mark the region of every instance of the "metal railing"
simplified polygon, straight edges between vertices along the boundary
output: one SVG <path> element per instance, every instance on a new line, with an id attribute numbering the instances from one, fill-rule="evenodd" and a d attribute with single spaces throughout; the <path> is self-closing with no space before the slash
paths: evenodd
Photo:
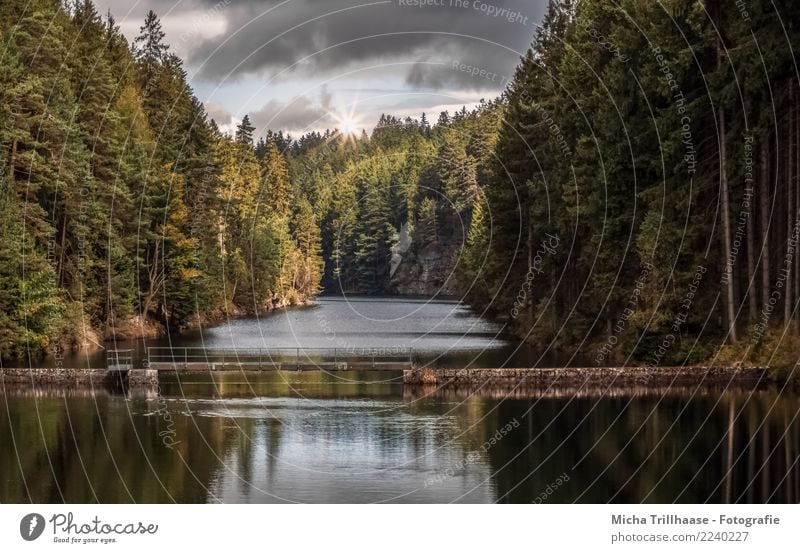
<path id="1" fill-rule="evenodd" d="M 147 356 L 150 366 L 164 364 L 178 366 L 187 366 L 195 364 L 210 365 L 212 369 L 221 365 L 230 365 L 284 368 L 288 369 L 309 366 L 332 366 L 340 369 L 369 367 L 378 368 L 401 365 L 410 367 L 413 362 L 413 352 L 408 348 L 389 347 L 383 348 L 305 348 L 301 347 L 289 348 L 215 348 L 193 347 L 148 347 Z"/>
<path id="2" fill-rule="evenodd" d="M 133 367 L 133 350 L 128 349 L 124 350 L 108 350 L 106 353 L 106 366 L 109 371 L 130 371 Z"/>

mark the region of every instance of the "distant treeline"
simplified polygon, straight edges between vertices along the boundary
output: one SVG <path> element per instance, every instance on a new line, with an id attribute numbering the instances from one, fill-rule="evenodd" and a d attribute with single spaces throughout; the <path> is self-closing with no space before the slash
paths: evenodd
<path id="1" fill-rule="evenodd" d="M 475 205 L 480 199 L 480 181 L 487 181 L 503 106 L 502 100 L 482 103 L 471 111 L 463 108 L 452 115 L 443 111 L 432 125 L 424 112 L 419 119 L 382 115 L 371 135 L 331 137 L 312 132 L 288 146 L 291 172 L 298 193 L 309 198 L 320 221 L 325 272 L 323 281 L 326 292 L 386 293 L 392 289 L 393 254 L 402 246 L 400 232 L 406 233 L 405 251 L 407 258 L 416 260 L 415 254 L 424 251 L 457 255 L 468 234 Z M 427 292 L 433 294 L 440 290 L 433 288 Z"/>

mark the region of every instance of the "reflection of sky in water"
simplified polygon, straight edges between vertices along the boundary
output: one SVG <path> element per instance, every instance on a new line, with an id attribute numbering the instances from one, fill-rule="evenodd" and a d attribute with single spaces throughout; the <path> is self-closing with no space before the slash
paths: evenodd
<path id="1" fill-rule="evenodd" d="M 230 448 L 209 485 L 210 496 L 224 502 L 339 502 L 346 501 L 371 502 L 393 501 L 398 502 L 488 502 L 493 500 L 494 490 L 490 476 L 492 472 L 485 456 L 476 452 L 469 462 L 463 462 L 470 453 L 458 439 L 461 433 L 456 417 L 434 413 L 410 414 L 401 401 L 343 400 L 315 400 L 280 398 L 260 398 L 254 400 L 226 401 L 224 405 L 211 401 L 188 404 L 194 416 L 213 416 L 232 417 L 230 424 L 235 425 L 244 418 L 261 419 L 248 435 L 239 434 L 240 447 Z M 449 468 L 453 475 L 444 476 Z"/>
<path id="2" fill-rule="evenodd" d="M 289 310 L 266 316 L 260 319 L 240 319 L 203 331 L 202 342 L 207 347 L 272 348 L 288 347 L 329 348 L 372 348 L 381 347 L 404 348 L 428 352 L 481 350 L 502 348 L 508 344 L 500 334 L 501 325 L 483 319 L 459 302 L 405 299 L 357 298 L 320 298 L 311 308 Z"/>

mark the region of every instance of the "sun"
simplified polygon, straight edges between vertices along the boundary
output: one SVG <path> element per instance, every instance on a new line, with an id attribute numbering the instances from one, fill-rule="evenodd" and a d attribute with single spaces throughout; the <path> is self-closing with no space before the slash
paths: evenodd
<path id="1" fill-rule="evenodd" d="M 357 121 L 351 117 L 343 117 L 340 122 L 340 131 L 344 134 L 355 134 L 358 132 L 359 128 Z"/>
<path id="2" fill-rule="evenodd" d="M 336 122 L 336 127 L 341 135 L 350 136 L 354 136 L 358 134 L 362 128 L 358 118 L 355 112 L 355 103 L 348 109 L 340 109 L 330 113 L 331 117 Z"/>

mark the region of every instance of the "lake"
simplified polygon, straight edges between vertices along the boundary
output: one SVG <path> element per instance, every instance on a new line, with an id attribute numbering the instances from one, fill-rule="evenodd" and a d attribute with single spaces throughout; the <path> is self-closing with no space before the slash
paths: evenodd
<path id="1" fill-rule="evenodd" d="M 403 386 L 400 371 L 280 372 L 264 373 L 216 373 L 162 377 L 160 391 L 116 394 L 103 390 L 6 389 L 0 395 L 0 502 L 542 502 L 797 502 L 800 498 L 800 404 L 797 392 L 774 387 L 751 392 L 731 389 L 649 394 L 640 389 L 599 396 L 505 399 L 501 396 L 440 391 L 426 396 Z M 313 308 L 288 311 L 256 321 L 238 320 L 179 339 L 183 344 L 223 347 L 349 347 L 407 347 L 433 355 L 440 362 L 511 360 L 521 349 L 497 324 L 485 321 L 460 303 L 380 299 L 323 299 Z"/>
<path id="2" fill-rule="evenodd" d="M 336 348 L 344 352 L 361 352 L 374 349 L 396 352 L 411 351 L 418 360 L 432 366 L 461 367 L 503 367 L 574 365 L 584 361 L 551 352 L 537 352 L 508 334 L 504 324 L 482 317 L 460 301 L 386 297 L 320 297 L 310 306 L 277 311 L 258 318 L 237 318 L 209 328 L 170 335 L 152 340 L 117 342 L 115 348 L 135 350 L 140 363 L 147 347 L 176 348 L 186 347 L 263 349 L 294 348 Z M 103 351 L 67 355 L 62 363 L 67 367 L 105 366 L 106 360 Z M 54 359 L 44 359 L 41 366 L 53 366 Z"/>

